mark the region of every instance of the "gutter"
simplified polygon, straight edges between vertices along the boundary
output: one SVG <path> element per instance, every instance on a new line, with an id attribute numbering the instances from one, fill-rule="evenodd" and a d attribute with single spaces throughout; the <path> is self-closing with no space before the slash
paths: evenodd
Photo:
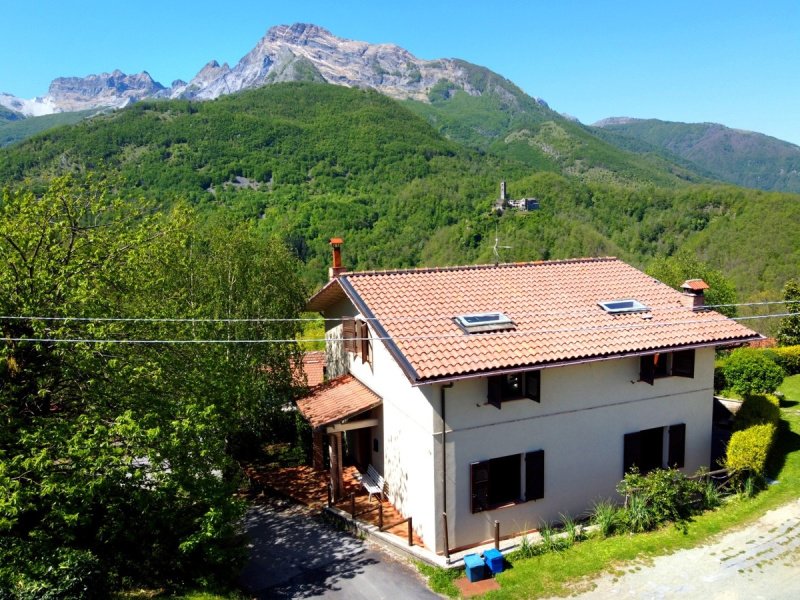
<path id="1" fill-rule="evenodd" d="M 651 355 L 659 353 L 702 348 L 724 346 L 740 346 L 748 342 L 766 338 L 760 335 L 727 342 L 710 342 L 669 347 L 657 349 L 650 349 L 637 352 L 628 352 L 596 357 L 583 358 L 532 365 L 517 366 L 508 368 L 476 372 L 458 375 L 437 377 L 423 380 L 412 380 L 412 387 L 418 387 L 440 383 L 446 383 L 464 380 L 481 378 L 489 376 L 511 374 L 534 370 L 599 362 L 624 358 L 630 358 Z"/>

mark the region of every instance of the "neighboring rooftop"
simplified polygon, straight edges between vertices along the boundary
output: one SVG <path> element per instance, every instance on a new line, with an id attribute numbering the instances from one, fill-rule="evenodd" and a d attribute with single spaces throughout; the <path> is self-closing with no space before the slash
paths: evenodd
<path id="1" fill-rule="evenodd" d="M 381 404 L 382 399 L 356 379 L 350 375 L 344 375 L 315 387 L 311 394 L 297 401 L 297 407 L 310 424 L 315 428 L 344 420 L 357 415 Z"/>
<path id="2" fill-rule="evenodd" d="M 307 310 L 321 311 L 347 296 L 368 319 L 379 336 L 402 365 L 412 382 L 420 383 L 492 371 L 531 367 L 675 348 L 743 342 L 759 339 L 761 335 L 712 310 L 696 311 L 685 305 L 684 295 L 616 258 L 600 258 L 526 263 L 340 274 L 308 301 Z M 474 313 L 503 313 L 515 324 L 516 330 L 473 334 L 465 333 L 453 318 Z M 635 299 L 650 310 L 643 312 L 608 313 L 597 304 L 610 298 Z"/>

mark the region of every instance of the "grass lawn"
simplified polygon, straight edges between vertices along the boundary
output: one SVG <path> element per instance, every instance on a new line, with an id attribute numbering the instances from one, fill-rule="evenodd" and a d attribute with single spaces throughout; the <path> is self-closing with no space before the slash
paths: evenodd
<path id="1" fill-rule="evenodd" d="M 779 390 L 784 393 L 781 429 L 771 456 L 770 475 L 779 482 L 750 499 L 735 498 L 718 509 L 696 517 L 691 521 L 685 534 L 672 526 L 648 533 L 633 535 L 621 535 L 604 539 L 594 538 L 579 543 L 567 550 L 514 561 L 511 568 L 496 577 L 502 588 L 485 596 L 491 599 L 532 598 L 552 596 L 563 596 L 591 588 L 591 579 L 606 571 L 621 571 L 624 562 L 636 559 L 645 559 L 698 545 L 713 535 L 732 527 L 750 522 L 769 510 L 800 497 L 800 374 L 786 378 Z M 436 576 L 425 571 L 433 590 L 452 596 L 459 595 L 450 577 Z"/>

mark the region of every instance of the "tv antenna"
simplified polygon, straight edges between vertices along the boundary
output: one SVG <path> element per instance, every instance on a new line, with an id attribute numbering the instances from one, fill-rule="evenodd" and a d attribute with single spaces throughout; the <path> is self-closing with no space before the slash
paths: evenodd
<path id="1" fill-rule="evenodd" d="M 499 245 L 498 227 L 495 223 L 495 242 L 493 247 L 493 251 L 495 262 L 495 266 L 499 265 L 500 259 L 499 249 L 511 249 L 513 246 L 503 246 Z"/>

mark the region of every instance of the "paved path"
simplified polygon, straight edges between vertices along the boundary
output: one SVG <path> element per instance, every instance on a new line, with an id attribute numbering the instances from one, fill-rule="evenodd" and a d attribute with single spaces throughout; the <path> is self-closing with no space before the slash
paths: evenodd
<path id="1" fill-rule="evenodd" d="M 416 598 L 440 598 L 427 588 L 423 579 L 412 566 L 357 538 L 309 515 L 308 509 L 286 501 L 266 498 L 264 502 L 250 507 L 244 524 L 251 539 L 251 558 L 240 577 L 241 585 L 258 599 L 307 598 L 333 598 L 370 600 Z"/>
<path id="2" fill-rule="evenodd" d="M 768 513 L 751 525 L 723 535 L 707 545 L 656 558 L 648 563 L 628 564 L 623 567 L 626 572 L 623 576 L 606 575 L 593 582 L 596 586 L 593 590 L 576 597 L 587 599 L 623 598 L 628 599 L 694 599 L 713 600 L 800 599 L 800 499 Z"/>

